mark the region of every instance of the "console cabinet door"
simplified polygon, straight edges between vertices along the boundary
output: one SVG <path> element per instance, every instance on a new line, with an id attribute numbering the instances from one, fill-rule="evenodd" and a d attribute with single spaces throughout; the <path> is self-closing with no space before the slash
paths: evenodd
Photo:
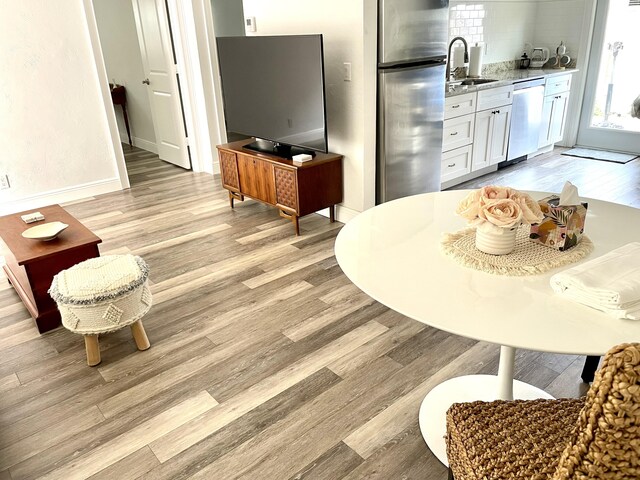
<path id="1" fill-rule="evenodd" d="M 238 172 L 238 168 L 236 160 L 236 154 L 224 151 L 219 151 L 219 155 L 221 174 L 222 183 L 224 187 L 234 191 L 240 191 L 240 186 Z"/>
<path id="2" fill-rule="evenodd" d="M 276 201 L 273 165 L 268 162 L 255 158 L 239 154 L 237 160 L 239 179 L 242 194 L 244 194 L 252 198 L 263 201 L 275 206 Z"/>
<path id="3" fill-rule="evenodd" d="M 276 196 L 276 205 L 287 207 L 292 210 L 298 212 L 298 200 L 296 176 L 296 171 L 283 168 L 275 167 L 274 169 Z"/>

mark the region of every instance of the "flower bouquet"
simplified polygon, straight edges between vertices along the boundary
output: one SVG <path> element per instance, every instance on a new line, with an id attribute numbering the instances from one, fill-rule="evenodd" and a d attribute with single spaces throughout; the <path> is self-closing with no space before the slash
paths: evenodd
<path id="1" fill-rule="evenodd" d="M 514 248 L 517 229 L 521 224 L 532 224 L 539 223 L 544 217 L 539 205 L 529 195 L 508 187 L 496 186 L 485 186 L 478 190 L 470 192 L 459 204 L 456 210 L 457 214 L 468 220 L 470 226 L 476 227 L 476 247 L 486 253 L 498 255 L 510 253 Z"/>

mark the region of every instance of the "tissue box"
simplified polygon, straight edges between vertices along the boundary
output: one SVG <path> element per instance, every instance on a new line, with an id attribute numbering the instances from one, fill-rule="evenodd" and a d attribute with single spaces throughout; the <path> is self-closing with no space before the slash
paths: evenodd
<path id="1" fill-rule="evenodd" d="M 588 204 L 585 201 L 578 205 L 571 205 L 559 206 L 559 196 L 553 195 L 542 199 L 538 202 L 541 209 L 544 214 L 544 220 L 539 224 L 531 225 L 530 238 L 537 242 L 558 250 L 564 251 L 578 244 L 581 239 L 583 234 Z"/>

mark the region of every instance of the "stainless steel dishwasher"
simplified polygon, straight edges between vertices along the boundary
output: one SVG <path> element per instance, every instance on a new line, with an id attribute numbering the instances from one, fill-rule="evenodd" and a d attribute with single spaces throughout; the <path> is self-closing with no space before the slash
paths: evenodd
<path id="1" fill-rule="evenodd" d="M 510 131 L 507 155 L 507 160 L 498 166 L 520 160 L 526 159 L 527 155 L 537 151 L 541 125 L 544 96 L 544 77 L 520 82 L 514 84 L 514 89 Z"/>

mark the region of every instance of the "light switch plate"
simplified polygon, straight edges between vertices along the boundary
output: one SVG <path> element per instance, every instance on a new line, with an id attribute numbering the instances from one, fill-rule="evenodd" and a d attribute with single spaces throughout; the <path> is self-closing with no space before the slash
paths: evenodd
<path id="1" fill-rule="evenodd" d="M 246 17 L 245 20 L 245 31 L 250 32 L 256 32 L 256 22 L 255 17 Z"/>

